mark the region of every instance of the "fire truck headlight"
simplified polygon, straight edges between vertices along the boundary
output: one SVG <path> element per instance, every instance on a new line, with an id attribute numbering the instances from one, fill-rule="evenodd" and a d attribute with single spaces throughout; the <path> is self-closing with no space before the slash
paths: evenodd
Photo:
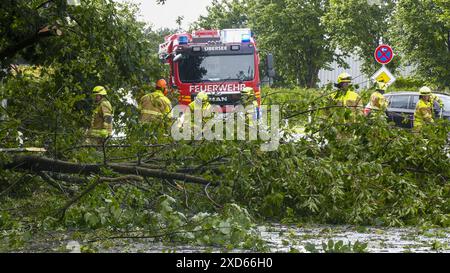
<path id="1" fill-rule="evenodd" d="M 199 46 L 194 46 L 193 48 L 192 46 L 192 51 L 195 52 L 200 52 L 201 51 L 201 47 Z"/>

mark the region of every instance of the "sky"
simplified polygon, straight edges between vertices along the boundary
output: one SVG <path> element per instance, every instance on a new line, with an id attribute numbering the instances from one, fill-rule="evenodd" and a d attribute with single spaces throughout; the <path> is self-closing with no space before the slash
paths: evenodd
<path id="1" fill-rule="evenodd" d="M 167 0 L 165 5 L 157 5 L 155 0 L 114 0 L 118 2 L 131 2 L 140 5 L 141 12 L 137 19 L 153 25 L 152 29 L 165 28 L 163 27 L 172 28 L 178 28 L 176 22 L 177 16 L 185 16 L 181 27 L 184 29 L 188 29 L 189 25 L 198 19 L 200 15 L 207 15 L 206 7 L 212 3 L 212 0 Z"/>

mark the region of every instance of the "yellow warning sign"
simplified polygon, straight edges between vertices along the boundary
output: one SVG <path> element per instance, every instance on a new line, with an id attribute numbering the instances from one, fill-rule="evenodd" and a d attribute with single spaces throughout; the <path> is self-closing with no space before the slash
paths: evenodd
<path id="1" fill-rule="evenodd" d="M 376 72 L 371 78 L 373 79 L 371 80 L 377 81 L 375 82 L 381 81 L 387 84 L 388 85 L 390 85 L 395 82 L 396 79 L 388 69 L 384 66 Z"/>
<path id="2" fill-rule="evenodd" d="M 390 81 L 390 77 L 386 74 L 388 73 L 382 72 L 377 78 L 376 76 L 376 81 L 387 83 Z"/>

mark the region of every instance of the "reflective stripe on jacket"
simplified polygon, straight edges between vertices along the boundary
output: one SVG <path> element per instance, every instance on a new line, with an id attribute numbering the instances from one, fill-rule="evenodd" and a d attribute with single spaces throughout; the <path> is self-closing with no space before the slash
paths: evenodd
<path id="1" fill-rule="evenodd" d="M 162 91 L 158 90 L 150 94 L 144 95 L 140 100 L 139 109 L 141 114 L 140 119 L 141 122 L 148 122 L 155 119 L 159 119 L 163 116 L 170 117 L 171 109 L 172 108 L 170 100 L 165 96 Z"/>
<path id="2" fill-rule="evenodd" d="M 261 117 L 261 109 L 259 106 L 257 101 L 255 99 L 251 104 L 251 110 L 249 111 L 247 111 L 247 115 L 251 125 L 252 124 L 254 120 L 259 120 Z"/>
<path id="3" fill-rule="evenodd" d="M 414 129 L 421 129 L 424 124 L 428 123 L 432 123 L 434 122 L 433 118 L 432 107 L 432 102 L 427 102 L 421 99 L 420 98 L 418 102 L 416 105 L 416 109 L 414 115 Z"/>
<path id="4" fill-rule="evenodd" d="M 91 128 L 92 135 L 99 133 L 104 134 L 104 131 L 102 133 L 102 129 L 107 131 L 108 135 L 112 135 L 112 129 L 113 131 L 112 122 L 113 110 L 111 105 L 109 101 L 105 98 L 102 98 L 97 107 L 94 109 L 92 118 L 91 123 Z"/>
<path id="5" fill-rule="evenodd" d="M 331 94 L 331 98 L 336 106 L 341 106 L 348 107 L 351 111 L 352 112 L 350 118 L 351 120 L 355 121 L 356 117 L 358 114 L 362 114 L 362 107 L 363 107 L 361 99 L 359 95 L 355 92 L 350 90 L 344 91 L 339 90 L 336 94 Z M 346 122 L 351 121 L 347 118 L 343 118 L 342 122 Z"/>
<path id="6" fill-rule="evenodd" d="M 202 112 L 201 116 L 202 118 L 202 122 L 204 123 L 211 119 L 213 117 L 203 117 L 204 113 L 210 110 L 212 106 L 211 105 L 208 101 L 201 103 L 201 108 Z M 189 107 L 191 111 L 191 124 L 195 124 L 195 110 L 199 108 L 200 106 L 195 100 L 189 104 Z"/>
<path id="7" fill-rule="evenodd" d="M 196 110 L 194 109 L 198 109 L 199 105 L 200 104 L 198 104 L 194 101 L 190 103 L 189 106 L 192 112 Z M 202 106 L 202 111 L 205 111 L 209 109 L 210 107 L 211 109 L 211 104 L 208 102 L 204 102 L 200 105 Z M 193 112 L 192 114 L 194 114 Z"/>
<path id="8" fill-rule="evenodd" d="M 376 91 L 371 95 L 370 102 L 370 108 L 373 109 L 378 110 L 382 110 L 382 111 L 386 110 L 388 104 L 386 99 L 380 92 Z"/>
<path id="9" fill-rule="evenodd" d="M 349 90 L 345 92 L 340 91 L 332 97 L 334 101 L 335 101 L 337 105 L 342 106 L 351 107 L 358 106 L 362 107 L 362 103 L 360 97 L 356 92 Z"/>

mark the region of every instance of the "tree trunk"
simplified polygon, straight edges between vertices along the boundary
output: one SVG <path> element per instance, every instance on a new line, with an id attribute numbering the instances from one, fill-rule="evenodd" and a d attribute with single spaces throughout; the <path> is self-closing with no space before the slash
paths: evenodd
<path id="1" fill-rule="evenodd" d="M 132 175 L 138 175 L 144 177 L 149 177 L 165 179 L 172 179 L 192 183 L 206 185 L 210 184 L 213 185 L 217 185 L 217 183 L 212 183 L 205 179 L 183 173 L 171 172 L 140 167 L 117 164 L 102 165 L 96 164 L 80 164 L 46 158 L 45 157 L 31 156 L 16 156 L 11 163 L 5 164 L 4 169 L 17 169 L 26 170 L 34 172 L 39 172 L 43 171 L 68 174 L 82 174 L 86 175 L 91 174 L 97 174 L 102 173 L 102 168 L 108 168 L 119 174 Z"/>
<path id="2" fill-rule="evenodd" d="M 55 26 L 45 26 L 32 36 L 13 45 L 7 47 L 1 51 L 0 52 L 0 62 L 3 62 L 2 63 L 6 60 L 13 58 L 19 51 L 37 43 L 40 39 L 47 37 L 54 36 L 60 36 L 62 35 L 62 31 Z"/>

